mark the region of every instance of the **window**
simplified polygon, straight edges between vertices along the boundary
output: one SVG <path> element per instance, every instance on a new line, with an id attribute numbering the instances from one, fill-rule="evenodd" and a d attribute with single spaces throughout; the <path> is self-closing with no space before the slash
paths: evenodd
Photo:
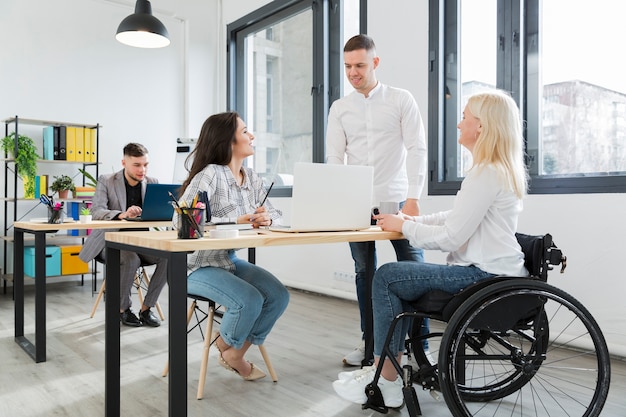
<path id="1" fill-rule="evenodd" d="M 228 96 L 228 107 L 239 112 L 256 137 L 255 155 L 246 162 L 263 176 L 268 186 L 274 181 L 273 195 L 289 195 L 293 179 L 294 162 L 324 162 L 324 138 L 327 116 L 331 101 L 341 93 L 343 70 L 337 51 L 341 51 L 345 37 L 357 34 L 364 0 L 276 0 L 227 26 L 229 43 Z"/>
<path id="2" fill-rule="evenodd" d="M 471 162 L 471 155 L 458 145 L 456 127 L 468 96 L 484 89 L 498 88 L 509 91 L 520 107 L 525 123 L 526 152 L 531 180 L 530 193 L 571 193 L 626 192 L 626 113 L 626 81 L 621 73 L 618 39 L 623 39 L 626 33 L 619 20 L 626 8 L 621 2 L 598 0 L 593 7 L 574 7 L 566 0 L 430 0 L 430 53 L 431 69 L 429 87 L 429 132 L 430 194 L 454 194 Z"/>

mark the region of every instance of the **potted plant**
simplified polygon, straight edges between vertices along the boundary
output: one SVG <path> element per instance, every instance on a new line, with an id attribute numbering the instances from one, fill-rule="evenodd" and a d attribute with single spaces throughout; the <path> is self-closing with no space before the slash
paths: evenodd
<path id="1" fill-rule="evenodd" d="M 83 205 L 80 210 L 79 215 L 79 221 L 82 223 L 88 223 L 92 221 L 92 215 L 90 209 L 90 208 L 85 205 Z"/>
<path id="2" fill-rule="evenodd" d="M 66 175 L 62 175 L 58 176 L 53 176 L 54 180 L 51 185 L 50 188 L 53 192 L 57 192 L 60 199 L 64 199 L 68 198 L 69 191 L 74 192 L 75 186 L 72 178 Z"/>
<path id="3" fill-rule="evenodd" d="M 16 145 L 16 134 L 15 131 L 2 139 L 1 144 L 2 149 L 6 155 L 12 155 L 15 159 L 17 175 L 21 176 L 24 184 L 24 198 L 34 198 L 35 192 L 35 183 L 34 179 L 37 174 L 37 160 L 41 158 L 37 153 L 37 149 L 33 140 L 29 137 L 22 135 L 17 135 L 17 155 L 15 155 Z"/>

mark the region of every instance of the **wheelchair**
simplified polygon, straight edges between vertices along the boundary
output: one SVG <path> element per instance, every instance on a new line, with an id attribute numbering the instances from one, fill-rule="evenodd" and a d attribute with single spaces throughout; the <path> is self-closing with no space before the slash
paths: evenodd
<path id="1" fill-rule="evenodd" d="M 551 234 L 535 236 L 516 234 L 525 256 L 525 264 L 530 277 L 495 277 L 477 282 L 454 295 L 439 291 L 431 291 L 410 305 L 415 310 L 399 314 L 391 324 L 380 360 L 389 359 L 403 379 L 404 400 L 411 417 L 421 416 L 421 409 L 414 386 L 420 386 L 436 398 L 442 395 L 452 415 L 456 417 L 477 416 L 579 416 L 592 417 L 600 415 L 608 394 L 610 382 L 610 359 L 605 339 L 598 325 L 587 309 L 571 295 L 547 283 L 548 271 L 560 264 L 562 273 L 566 266 L 566 258 L 553 242 Z M 407 355 L 414 356 L 417 367 L 399 364 L 394 353 L 388 347 L 395 327 L 402 320 L 413 320 L 406 343 Z M 380 377 L 380 366 L 371 384 L 366 387 L 367 402 L 361 407 L 384 413 L 388 412 L 377 384 Z M 420 333 L 422 320 L 430 318 L 431 333 Z M 429 353 L 422 348 L 424 338 L 429 341 Z M 436 333 L 437 327 L 446 328 Z"/>

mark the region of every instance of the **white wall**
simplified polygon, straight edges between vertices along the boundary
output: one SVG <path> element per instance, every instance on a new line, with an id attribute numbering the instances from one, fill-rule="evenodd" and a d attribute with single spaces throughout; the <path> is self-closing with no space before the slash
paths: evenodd
<path id="1" fill-rule="evenodd" d="M 0 8 L 0 36 L 3 56 L 0 60 L 0 69 L 3 98 L 0 102 L 0 118 L 17 115 L 27 118 L 84 123 L 100 123 L 103 127 L 100 132 L 100 173 L 107 173 L 121 168 L 122 146 L 131 141 L 142 142 L 150 151 L 152 169 L 148 172 L 163 182 L 171 182 L 173 171 L 173 154 L 176 138 L 197 134 L 204 119 L 218 108 L 218 98 L 215 94 L 217 62 L 214 58 L 216 54 L 215 24 L 206 20 L 215 18 L 216 4 L 200 0 L 182 1 L 174 17 L 174 9 L 167 10 L 160 2 L 153 2 L 153 13 L 168 27 L 172 42 L 171 47 L 159 49 L 142 49 L 125 46 L 114 40 L 115 32 L 120 21 L 134 11 L 134 1 L 77 0 L 29 1 L 4 0 Z M 188 114 L 189 106 L 195 109 L 193 116 Z"/>
<path id="2" fill-rule="evenodd" d="M 130 140 L 145 143 L 151 151 L 151 174 L 167 182 L 173 173 L 173 139 L 182 136 L 197 136 L 202 123 L 209 114 L 225 110 L 225 25 L 268 2 L 264 0 L 218 0 L 152 0 L 153 9 L 170 31 L 172 46 L 159 50 L 141 50 L 118 44 L 113 37 L 119 21 L 132 12 L 134 2 L 125 0 L 30 0 L 2 0 L 0 7 L 0 43 L 3 56 L 0 60 L 0 118 L 14 116 L 102 124 L 101 172 L 119 169 L 122 146 Z M 622 298 L 626 288 L 625 274 L 620 261 L 624 247 L 621 237 L 626 235 L 626 222 L 622 218 L 626 202 L 625 194 L 530 195 L 520 222 L 520 231 L 531 233 L 551 233 L 569 258 L 566 274 L 553 273 L 550 282 L 571 293 L 588 307 L 602 327 L 613 354 L 626 356 L 626 305 Z M 409 0 L 394 0 L 392 10 L 387 0 L 369 0 L 369 33 L 376 41 L 381 62 L 377 75 L 382 82 L 409 89 L 415 96 L 426 123 L 427 109 L 428 3 Z M 353 283 L 335 280 L 335 272 L 350 274 L 353 268 L 347 243 L 319 246 L 259 249 L 257 262 L 272 271 L 288 285 L 355 299 Z M 427 213 L 449 208 L 452 197 L 435 197 L 424 195 L 421 201 L 422 210 Z M 379 247 L 379 264 L 394 260 L 391 245 L 381 241 Z M 443 262 L 443 254 L 430 251 L 425 254 L 429 262 Z M 289 199 L 274 199 L 275 204 L 289 212 Z"/>

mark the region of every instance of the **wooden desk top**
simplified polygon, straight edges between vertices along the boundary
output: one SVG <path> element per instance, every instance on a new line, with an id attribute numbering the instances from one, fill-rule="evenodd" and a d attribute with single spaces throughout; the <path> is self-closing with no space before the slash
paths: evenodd
<path id="1" fill-rule="evenodd" d="M 404 238 L 400 232 L 386 232 L 377 227 L 374 227 L 359 231 L 329 232 L 305 232 L 299 233 L 275 232 L 264 229 L 251 231 L 241 231 L 237 238 L 219 239 L 206 237 L 201 239 L 176 239 L 176 231 L 138 232 L 109 232 L 105 234 L 106 241 L 146 248 L 174 252 L 190 252 L 198 250 L 244 248 L 271 246 L 356 242 L 364 242 L 378 240 L 395 240 Z"/>
<path id="2" fill-rule="evenodd" d="M 77 221 L 58 224 L 52 224 L 41 222 L 19 221 L 14 223 L 13 226 L 16 229 L 22 229 L 28 231 L 50 231 L 65 230 L 88 229 L 118 229 L 139 228 L 162 227 L 172 227 L 172 220 L 162 221 L 146 221 L 142 222 L 118 220 L 114 221 L 108 220 L 94 220 L 88 223 L 81 223 Z"/>

